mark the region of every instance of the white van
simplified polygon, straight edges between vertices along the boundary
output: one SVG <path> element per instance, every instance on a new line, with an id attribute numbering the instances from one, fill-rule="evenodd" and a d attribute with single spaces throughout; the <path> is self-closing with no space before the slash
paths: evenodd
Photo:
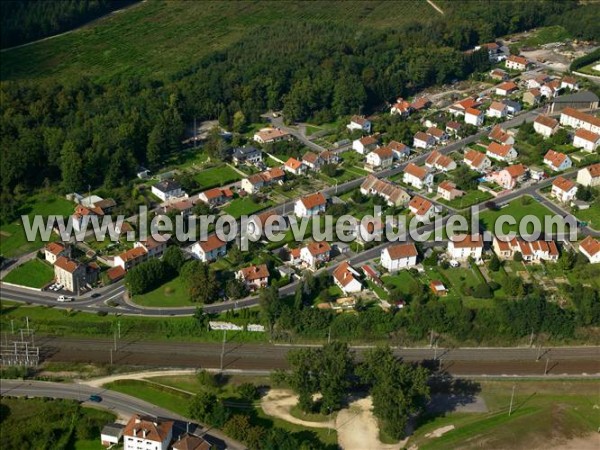
<path id="1" fill-rule="evenodd" d="M 57 298 L 58 303 L 59 302 L 70 302 L 74 300 L 74 298 L 72 297 L 62 295 Z"/>

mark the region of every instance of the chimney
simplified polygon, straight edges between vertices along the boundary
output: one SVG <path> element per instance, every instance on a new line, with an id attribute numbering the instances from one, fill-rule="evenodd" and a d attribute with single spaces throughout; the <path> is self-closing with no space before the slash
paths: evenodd
<path id="1" fill-rule="evenodd" d="M 142 430 L 142 434 L 144 439 L 145 439 L 147 434 L 147 430 L 145 428 L 143 429 Z"/>

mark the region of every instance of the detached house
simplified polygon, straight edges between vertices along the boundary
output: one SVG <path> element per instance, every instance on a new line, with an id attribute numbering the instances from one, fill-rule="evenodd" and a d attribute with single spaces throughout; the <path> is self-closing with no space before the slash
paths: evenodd
<path id="1" fill-rule="evenodd" d="M 320 170 L 321 166 L 323 165 L 323 161 L 320 156 L 312 152 L 307 152 L 303 155 L 302 159 L 302 163 L 310 169 L 316 171 Z"/>
<path id="2" fill-rule="evenodd" d="M 550 99 L 557 97 L 559 94 L 561 89 L 560 85 L 560 81 L 554 80 L 547 83 L 540 87 L 540 91 L 542 96 Z"/>
<path id="3" fill-rule="evenodd" d="M 198 259 L 204 262 L 214 261 L 221 257 L 223 257 L 227 254 L 226 242 L 220 240 L 216 234 L 212 234 L 205 240 L 194 243 L 191 248 L 191 253 Z"/>
<path id="4" fill-rule="evenodd" d="M 366 158 L 366 163 L 364 169 L 372 171 L 383 170 L 392 166 L 393 162 L 393 152 L 391 148 L 387 147 L 381 147 L 369 153 Z"/>
<path id="5" fill-rule="evenodd" d="M 505 189 L 512 189 L 519 183 L 525 180 L 527 176 L 528 171 L 527 167 L 522 164 L 518 164 L 509 166 L 502 170 L 498 172 L 493 173 L 491 177 L 493 181 Z"/>
<path id="6" fill-rule="evenodd" d="M 371 133 L 371 122 L 363 116 L 356 115 L 351 117 L 350 123 L 346 126 L 349 131 L 359 130 L 365 133 Z"/>
<path id="7" fill-rule="evenodd" d="M 450 136 L 457 138 L 460 136 L 460 132 L 462 128 L 462 124 L 458 122 L 454 121 L 448 121 L 446 125 L 446 133 Z"/>
<path id="8" fill-rule="evenodd" d="M 391 106 L 390 113 L 393 115 L 399 115 L 403 117 L 407 117 L 411 112 L 411 104 L 403 99 L 402 98 L 398 98 L 395 104 Z"/>
<path id="9" fill-rule="evenodd" d="M 372 175 L 368 175 L 361 185 L 360 192 L 364 195 L 377 195 L 385 199 L 389 206 L 400 206 L 405 205 L 410 201 L 410 196 L 401 188 L 388 181 L 379 179 Z"/>
<path id="10" fill-rule="evenodd" d="M 489 74 L 490 76 L 493 80 L 502 81 L 509 79 L 509 74 L 505 71 L 501 69 L 497 68 L 492 70 Z"/>
<path id="11" fill-rule="evenodd" d="M 489 134 L 488 138 L 501 144 L 510 145 L 514 145 L 515 141 L 513 134 L 509 132 L 504 130 L 500 125 L 496 125 Z"/>
<path id="12" fill-rule="evenodd" d="M 378 140 L 374 135 L 368 136 L 353 141 L 352 148 L 359 153 L 363 155 L 376 148 L 378 144 Z"/>
<path id="13" fill-rule="evenodd" d="M 173 438 L 173 431 L 174 421 L 145 417 L 135 414 L 130 419 L 125 428 L 123 433 L 124 445 L 123 450 L 167 450 Z"/>
<path id="14" fill-rule="evenodd" d="M 261 264 L 259 265 L 255 265 L 241 269 L 236 272 L 236 279 L 237 279 L 243 282 L 247 289 L 251 291 L 258 289 L 263 288 L 268 286 L 269 276 L 269 272 L 266 264 Z"/>
<path id="15" fill-rule="evenodd" d="M 212 207 L 218 206 L 225 203 L 233 198 L 233 193 L 230 189 L 214 188 L 203 192 L 198 195 L 198 200 Z"/>
<path id="16" fill-rule="evenodd" d="M 572 166 L 572 162 L 568 155 L 552 150 L 548 150 L 544 157 L 544 164 L 548 166 L 551 170 L 556 172 L 566 170 Z"/>
<path id="17" fill-rule="evenodd" d="M 446 132 L 434 126 L 427 128 L 426 134 L 433 136 L 437 144 L 438 143 L 443 142 L 448 140 L 448 136 Z"/>
<path id="18" fill-rule="evenodd" d="M 348 262 L 344 261 L 333 271 L 333 275 L 334 283 L 342 290 L 344 294 L 348 294 L 360 292 L 362 289 L 362 285 L 358 279 L 359 275 L 357 271 L 352 268 Z"/>
<path id="19" fill-rule="evenodd" d="M 484 121 L 484 115 L 483 111 L 475 108 L 467 108 L 464 114 L 465 123 L 473 125 L 477 127 L 483 125 Z"/>
<path id="20" fill-rule="evenodd" d="M 551 137 L 559 128 L 559 124 L 557 120 L 551 117 L 540 115 L 535 118 L 533 125 L 534 130 L 545 138 Z"/>
<path id="21" fill-rule="evenodd" d="M 574 77 L 568 76 L 564 76 L 561 81 L 561 89 L 568 89 L 572 91 L 577 91 L 579 90 L 579 86 L 578 82 Z"/>
<path id="22" fill-rule="evenodd" d="M 124 270 L 127 271 L 145 261 L 148 259 L 148 253 L 144 247 L 135 247 L 131 249 L 121 253 L 114 258 L 114 263 L 115 267 L 120 267 Z"/>
<path id="23" fill-rule="evenodd" d="M 409 163 L 404 169 L 403 182 L 412 186 L 417 189 L 421 189 L 426 186 L 430 186 L 433 182 L 433 175 L 426 168 L 417 166 L 413 163 Z"/>
<path id="24" fill-rule="evenodd" d="M 437 212 L 437 210 L 433 203 L 428 200 L 424 198 L 419 196 L 414 196 L 411 200 L 408 205 L 409 210 L 415 217 L 419 221 L 423 222 L 427 222 L 434 217 Z"/>
<path id="25" fill-rule="evenodd" d="M 410 108 L 415 111 L 420 111 L 426 109 L 430 107 L 432 103 L 427 97 L 420 97 L 413 100 L 410 105 Z"/>
<path id="26" fill-rule="evenodd" d="M 578 171 L 577 178 L 577 183 L 586 186 L 593 187 L 600 186 L 600 163 L 598 163 L 593 165 L 583 168 Z"/>
<path id="27" fill-rule="evenodd" d="M 70 257 L 70 248 L 64 244 L 59 242 L 51 242 L 46 244 L 44 248 L 44 252 L 45 260 L 49 262 L 50 264 L 54 264 L 59 257 L 62 256 L 66 257 Z"/>
<path id="28" fill-rule="evenodd" d="M 402 244 L 394 244 L 389 246 L 382 250 L 380 262 L 382 266 L 389 272 L 394 272 L 399 270 L 416 266 L 418 253 L 414 243 L 404 243 Z"/>
<path id="29" fill-rule="evenodd" d="M 301 248 L 300 253 L 300 257 L 301 261 L 305 263 L 309 268 L 314 269 L 318 268 L 322 264 L 329 262 L 330 257 L 331 248 L 328 242 L 322 241 L 324 242 L 313 242 L 309 243 L 306 247 Z"/>
<path id="30" fill-rule="evenodd" d="M 308 195 L 297 200 L 295 204 L 295 215 L 299 217 L 309 217 L 320 214 L 325 211 L 326 207 L 326 199 L 322 193 L 318 192 L 318 193 Z"/>
<path id="31" fill-rule="evenodd" d="M 181 187 L 177 182 L 170 180 L 164 180 L 152 186 L 151 191 L 153 195 L 154 195 L 163 201 L 165 201 L 176 198 L 179 198 L 185 195 L 185 194 Z"/>
<path id="32" fill-rule="evenodd" d="M 471 169 L 483 173 L 487 171 L 491 166 L 491 162 L 489 158 L 484 154 L 475 150 L 470 149 L 465 152 L 464 159 L 464 163 Z"/>
<path id="33" fill-rule="evenodd" d="M 167 239 L 162 236 L 157 236 L 157 238 L 150 236 L 144 240 L 138 241 L 134 243 L 134 248 L 143 248 L 146 252 L 148 258 L 153 257 L 161 258 L 166 250 L 167 246 Z"/>
<path id="34" fill-rule="evenodd" d="M 486 113 L 488 117 L 497 118 L 502 118 L 506 117 L 508 113 L 508 109 L 506 105 L 503 102 L 493 101 Z"/>
<path id="35" fill-rule="evenodd" d="M 328 164 L 336 164 L 339 162 L 339 158 L 338 154 L 332 151 L 327 150 L 320 152 L 319 156 L 323 162 L 323 163 Z"/>
<path id="36" fill-rule="evenodd" d="M 516 238 L 505 240 L 495 237 L 493 244 L 494 251 L 500 259 L 513 259 L 516 252 L 520 252 L 524 261 L 530 262 L 549 261 L 557 261 L 559 256 L 559 251 L 555 241 L 549 241 L 539 240 L 531 242 Z"/>
<path id="37" fill-rule="evenodd" d="M 396 141 L 392 141 L 387 144 L 387 147 L 392 149 L 394 155 L 394 159 L 399 160 L 407 158 L 410 154 L 411 148 L 406 145 L 402 143 Z"/>
<path id="38" fill-rule="evenodd" d="M 466 260 L 470 257 L 477 261 L 477 262 L 481 260 L 484 244 L 482 235 L 478 234 L 471 235 L 463 234 L 457 235 L 450 238 L 448 245 L 448 255 L 454 260 Z"/>
<path id="39" fill-rule="evenodd" d="M 587 236 L 579 245 L 579 250 L 583 255 L 587 257 L 590 263 L 593 264 L 600 263 L 600 240 L 595 239 L 591 236 Z"/>
<path id="40" fill-rule="evenodd" d="M 440 152 L 433 150 L 427 158 L 425 163 L 426 167 L 435 169 L 443 172 L 447 172 L 456 169 L 457 166 L 455 161 L 451 158 L 445 155 L 442 155 Z"/>
<path id="41" fill-rule="evenodd" d="M 500 161 L 509 162 L 514 160 L 517 158 L 518 154 L 512 145 L 508 144 L 499 144 L 496 142 L 491 142 L 488 146 L 486 151 L 486 155 L 490 158 Z"/>
<path id="42" fill-rule="evenodd" d="M 419 131 L 414 135 L 413 142 L 413 148 L 420 148 L 427 149 L 432 147 L 437 143 L 434 137 L 428 134 Z"/>
<path id="43" fill-rule="evenodd" d="M 255 165 L 262 162 L 262 151 L 259 150 L 252 146 L 247 147 L 240 147 L 234 150 L 232 157 L 232 159 L 235 165 L 246 164 L 251 165 Z"/>
<path id="44" fill-rule="evenodd" d="M 523 71 L 527 69 L 529 63 L 526 58 L 521 56 L 511 55 L 506 58 L 505 64 L 506 68 L 513 70 Z"/>
<path id="45" fill-rule="evenodd" d="M 503 96 L 507 96 L 513 93 L 518 90 L 518 87 L 514 82 L 510 81 L 506 81 L 497 86 L 496 87 L 495 91 L 496 95 Z"/>
<path id="46" fill-rule="evenodd" d="M 462 100 L 454 104 L 449 107 L 448 112 L 454 116 L 461 116 L 465 115 L 466 110 L 470 108 L 477 108 L 480 104 L 476 99 L 472 97 L 467 98 Z"/>
<path id="47" fill-rule="evenodd" d="M 560 176 L 554 180 L 552 184 L 551 195 L 558 199 L 561 203 L 568 203 L 575 199 L 577 188 L 576 184 L 572 181 Z"/>
<path id="48" fill-rule="evenodd" d="M 300 175 L 306 172 L 306 166 L 304 166 L 301 162 L 296 159 L 292 157 L 291 157 L 285 162 L 284 166 L 284 170 L 295 175 Z"/>
<path id="49" fill-rule="evenodd" d="M 187 433 L 178 438 L 178 439 L 172 446 L 172 450 L 210 450 L 214 447 L 207 441 L 201 437 Z"/>
<path id="50" fill-rule="evenodd" d="M 263 144 L 273 143 L 278 141 L 285 140 L 290 138 L 290 134 L 278 128 L 263 128 L 258 132 L 254 134 L 253 139 L 257 142 Z"/>
<path id="51" fill-rule="evenodd" d="M 95 263 L 91 263 L 87 265 L 82 264 L 77 261 L 65 256 L 59 256 L 54 263 L 54 273 L 56 282 L 63 285 L 66 290 L 78 295 L 85 287 L 97 281 L 99 269 Z"/>
<path id="52" fill-rule="evenodd" d="M 591 152 L 595 151 L 600 145 L 600 134 L 597 134 L 582 128 L 579 128 L 575 133 L 574 137 L 573 144 L 576 148 L 580 148 L 586 151 Z"/>
<path id="53" fill-rule="evenodd" d="M 533 106 L 538 105 L 541 100 L 542 97 L 540 89 L 536 88 L 532 88 L 534 89 L 530 89 L 524 93 L 522 99 L 524 103 Z"/>
<path id="54" fill-rule="evenodd" d="M 438 185 L 437 193 L 444 199 L 448 201 L 451 201 L 458 197 L 464 196 L 465 192 L 464 191 L 457 189 L 456 185 L 450 181 L 446 180 Z"/>
<path id="55" fill-rule="evenodd" d="M 516 101 L 509 99 L 505 99 L 501 101 L 506 106 L 508 115 L 513 115 L 521 111 L 522 107 L 520 103 Z"/>

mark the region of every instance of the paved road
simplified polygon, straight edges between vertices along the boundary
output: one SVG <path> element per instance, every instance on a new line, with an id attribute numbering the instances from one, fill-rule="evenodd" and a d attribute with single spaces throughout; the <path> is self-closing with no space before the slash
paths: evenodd
<path id="1" fill-rule="evenodd" d="M 220 448 L 226 447 L 230 449 L 240 450 L 245 448 L 242 444 L 229 438 L 219 431 L 197 425 L 187 418 L 134 397 L 102 388 L 95 388 L 77 383 L 73 384 L 23 380 L 9 380 L 3 379 L 0 388 L 1 396 L 24 397 L 42 397 L 68 399 L 80 401 L 86 406 L 100 407 L 123 416 L 130 416 L 134 414 L 141 414 L 175 420 L 174 437 L 184 433 L 189 422 L 191 430 L 196 429 L 196 433 L 204 436 L 206 440 L 212 442 Z M 102 396 L 102 402 L 96 403 L 87 401 L 90 395 Z"/>

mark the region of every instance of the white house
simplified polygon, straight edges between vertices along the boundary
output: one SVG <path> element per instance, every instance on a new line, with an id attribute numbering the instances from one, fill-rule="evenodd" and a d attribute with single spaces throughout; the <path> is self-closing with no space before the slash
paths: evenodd
<path id="1" fill-rule="evenodd" d="M 474 108 L 467 108 L 464 114 L 465 123 L 473 125 L 477 127 L 483 125 L 484 119 L 484 112 L 478 109 Z"/>
<path id="2" fill-rule="evenodd" d="M 70 248 L 65 245 L 65 244 L 57 242 L 51 242 L 46 244 L 44 248 L 44 252 L 45 260 L 52 264 L 56 262 L 57 258 L 61 256 L 70 257 Z"/>
<path id="3" fill-rule="evenodd" d="M 510 145 L 515 143 L 514 135 L 510 132 L 504 130 L 500 125 L 496 125 L 491 131 L 488 136 L 488 138 L 501 144 Z"/>
<path id="4" fill-rule="evenodd" d="M 260 264 L 247 267 L 241 269 L 236 272 L 236 279 L 242 281 L 247 288 L 252 291 L 258 289 L 263 288 L 268 286 L 269 276 L 269 272 L 266 264 Z"/>
<path id="5" fill-rule="evenodd" d="M 559 257 L 559 251 L 555 241 L 549 241 L 539 240 L 530 242 L 514 237 L 511 239 L 505 239 L 494 237 L 493 246 L 494 251 L 500 259 L 513 259 L 515 254 L 518 252 L 522 255 L 524 261 L 532 262 L 549 261 L 557 261 Z"/>
<path id="6" fill-rule="evenodd" d="M 360 192 L 364 195 L 377 195 L 385 199 L 387 204 L 390 206 L 398 206 L 405 205 L 410 201 L 410 196 L 401 188 L 391 182 L 381 179 L 379 179 L 373 175 L 368 175 L 361 185 L 360 188 Z"/>
<path id="7" fill-rule="evenodd" d="M 394 244 L 387 247 L 381 252 L 381 257 L 380 261 L 382 266 L 389 272 L 394 272 L 402 269 L 416 266 L 418 253 L 414 243 L 403 243 L 401 244 Z"/>
<path id="8" fill-rule="evenodd" d="M 371 133 L 371 122 L 363 116 L 358 116 L 356 115 L 351 117 L 350 123 L 346 126 L 349 131 L 359 130 L 366 133 Z"/>
<path id="9" fill-rule="evenodd" d="M 396 141 L 392 141 L 387 144 L 387 147 L 391 148 L 394 154 L 394 159 L 399 160 L 407 158 L 410 154 L 411 150 L 408 146 L 402 143 Z"/>
<path id="10" fill-rule="evenodd" d="M 436 141 L 434 137 L 426 133 L 419 131 L 414 135 L 413 142 L 413 148 L 421 148 L 426 149 L 430 148 L 435 145 Z"/>
<path id="11" fill-rule="evenodd" d="M 305 263 L 310 269 L 315 269 L 322 264 L 328 262 L 330 258 L 331 246 L 325 241 L 321 242 L 311 242 L 306 246 L 301 248 L 300 253 L 300 257 L 301 261 Z"/>
<path id="12" fill-rule="evenodd" d="M 560 81 L 556 80 L 553 80 L 540 87 L 540 92 L 542 96 L 551 99 L 557 97 L 560 93 L 561 88 L 560 85 Z"/>
<path id="13" fill-rule="evenodd" d="M 404 169 L 403 180 L 404 183 L 411 185 L 417 189 L 421 189 L 425 186 L 430 186 L 433 182 L 433 175 L 426 168 L 417 166 L 413 163 L 409 163 Z"/>
<path id="14" fill-rule="evenodd" d="M 434 150 L 430 154 L 427 158 L 425 163 L 426 167 L 435 169 L 443 172 L 447 172 L 456 169 L 457 166 L 455 161 L 453 159 Z"/>
<path id="15" fill-rule="evenodd" d="M 574 77 L 568 76 L 564 76 L 561 81 L 561 86 L 560 84 L 561 89 L 568 89 L 572 91 L 578 91 L 579 89 L 579 85 L 577 81 Z"/>
<path id="16" fill-rule="evenodd" d="M 527 69 L 528 63 L 527 59 L 523 57 L 514 55 L 511 55 L 506 58 L 505 63 L 506 68 L 513 70 L 523 71 Z"/>
<path id="17" fill-rule="evenodd" d="M 443 130 L 436 127 L 436 126 L 432 126 L 427 129 L 426 134 L 430 135 L 431 136 L 435 138 L 436 143 L 447 141 L 449 137 L 447 133 Z"/>
<path id="18" fill-rule="evenodd" d="M 577 179 L 577 183 L 578 183 L 584 186 L 588 186 L 593 187 L 600 186 L 600 163 L 598 163 L 593 165 L 583 168 L 578 171 Z"/>
<path id="19" fill-rule="evenodd" d="M 181 187 L 177 182 L 170 180 L 164 180 L 152 186 L 151 191 L 153 195 L 154 195 L 163 201 L 165 201 L 176 198 L 179 198 L 185 195 L 185 194 Z"/>
<path id="20" fill-rule="evenodd" d="M 587 257 L 590 263 L 593 264 L 600 263 L 600 241 L 599 241 L 591 236 L 587 236 L 579 245 L 579 249 L 582 254 Z"/>
<path id="21" fill-rule="evenodd" d="M 376 148 L 378 144 L 378 139 L 374 136 L 366 136 L 364 137 L 353 141 L 352 148 L 359 153 L 363 155 Z"/>
<path id="22" fill-rule="evenodd" d="M 116 423 L 112 423 L 106 425 L 102 428 L 100 437 L 101 445 L 105 447 L 108 447 L 116 445 L 120 442 L 124 431 L 125 426 L 121 424 Z"/>
<path id="23" fill-rule="evenodd" d="M 533 125 L 534 129 L 537 133 L 541 135 L 545 138 L 550 138 L 559 128 L 559 124 L 557 120 L 551 117 L 543 115 L 539 115 L 534 121 Z"/>
<path id="24" fill-rule="evenodd" d="M 582 128 L 579 128 L 575 133 L 574 137 L 573 144 L 576 148 L 580 148 L 586 151 L 591 152 L 595 151 L 600 145 L 600 134 L 597 134 Z"/>
<path id="25" fill-rule="evenodd" d="M 544 157 L 544 164 L 548 166 L 551 170 L 556 172 L 561 171 L 568 169 L 572 166 L 572 162 L 569 156 L 563 153 L 557 152 L 553 150 L 548 150 Z"/>
<path id="26" fill-rule="evenodd" d="M 226 242 L 221 241 L 215 234 L 211 234 L 205 241 L 199 241 L 193 244 L 191 248 L 191 252 L 195 257 L 204 262 L 214 261 L 221 257 L 225 256 L 227 251 Z"/>
<path id="27" fill-rule="evenodd" d="M 172 450 L 209 450 L 213 449 L 213 445 L 200 436 L 194 435 L 189 433 L 185 433 L 184 435 L 180 436 L 176 442 L 172 446 Z"/>
<path id="28" fill-rule="evenodd" d="M 558 199 L 561 203 L 568 203 L 574 199 L 575 199 L 577 188 L 576 184 L 572 181 L 560 176 L 554 180 L 552 184 L 551 195 Z"/>
<path id="29" fill-rule="evenodd" d="M 367 154 L 366 160 L 365 169 L 374 171 L 377 170 L 382 170 L 391 167 L 393 162 L 393 156 L 394 154 L 391 148 L 387 147 L 381 147 Z"/>
<path id="30" fill-rule="evenodd" d="M 464 163 L 471 169 L 482 173 L 487 171 L 491 166 L 491 162 L 489 158 L 484 154 L 475 150 L 469 149 L 464 153 Z"/>
<path id="31" fill-rule="evenodd" d="M 462 234 L 460 235 L 456 235 L 451 238 L 448 243 L 448 256 L 454 260 L 465 260 L 470 257 L 480 262 L 484 246 L 483 238 L 481 234 L 470 235 Z"/>
<path id="32" fill-rule="evenodd" d="M 577 110 L 568 106 L 561 112 L 560 121 L 561 125 L 566 125 L 576 129 L 583 128 L 596 134 L 600 134 L 600 118 Z"/>
<path id="33" fill-rule="evenodd" d="M 311 152 L 307 152 L 303 155 L 302 159 L 302 163 L 310 169 L 315 171 L 320 169 L 324 162 L 323 161 L 320 156 L 315 153 Z"/>
<path id="34" fill-rule="evenodd" d="M 278 128 L 263 128 L 253 135 L 253 140 L 259 143 L 264 144 L 276 142 L 290 138 L 290 134 Z"/>
<path id="35" fill-rule="evenodd" d="M 490 106 L 485 114 L 489 117 L 496 118 L 504 118 L 508 114 L 508 110 L 507 105 L 501 102 L 495 101 L 490 105 Z"/>
<path id="36" fill-rule="evenodd" d="M 115 257 L 113 261 L 115 267 L 119 266 L 120 267 L 127 271 L 145 261 L 148 259 L 148 254 L 145 248 L 141 247 L 135 247 L 123 252 Z"/>
<path id="37" fill-rule="evenodd" d="M 437 209 L 433 203 L 426 199 L 422 197 L 418 196 L 414 196 L 411 200 L 408 205 L 409 210 L 414 215 L 417 220 L 423 222 L 427 222 L 435 216 Z"/>
<path id="38" fill-rule="evenodd" d="M 297 217 L 308 217 L 312 216 L 317 215 L 325 211 L 326 207 L 326 200 L 323 194 L 319 192 L 300 198 L 296 201 L 294 210 Z"/>
<path id="39" fill-rule="evenodd" d="M 508 162 L 515 160 L 517 158 L 518 154 L 512 145 L 508 144 L 499 144 L 496 142 L 491 142 L 488 146 L 486 152 L 486 156 L 499 161 Z"/>
<path id="40" fill-rule="evenodd" d="M 295 175 L 300 175 L 306 172 L 306 167 L 303 163 L 292 157 L 291 157 L 285 162 L 284 166 L 284 170 Z"/>
<path id="41" fill-rule="evenodd" d="M 124 439 L 124 450 L 167 450 L 172 439 L 174 421 L 145 417 L 135 414 L 130 419 L 125 428 L 123 433 Z"/>
<path id="42" fill-rule="evenodd" d="M 457 189 L 457 186 L 449 180 L 446 180 L 438 185 L 437 193 L 444 199 L 448 201 L 451 201 L 458 197 L 460 197 L 466 193 L 461 190 Z"/>
<path id="43" fill-rule="evenodd" d="M 407 117 L 411 112 L 411 104 L 403 99 L 399 97 L 394 105 L 393 104 L 390 110 L 390 114 L 395 115 L 399 115 L 403 117 Z"/>
<path id="44" fill-rule="evenodd" d="M 518 86 L 513 82 L 511 81 L 507 81 L 497 85 L 495 91 L 496 95 L 503 96 L 507 96 L 518 90 Z"/>
<path id="45" fill-rule="evenodd" d="M 358 278 L 359 274 L 356 270 L 352 268 L 348 262 L 344 261 L 333 271 L 333 275 L 334 283 L 342 290 L 344 294 L 348 294 L 360 292 L 362 289 L 362 285 Z"/>
<path id="46" fill-rule="evenodd" d="M 512 189 L 519 183 L 525 180 L 527 176 L 528 172 L 528 168 L 522 164 L 514 164 L 516 165 L 511 165 L 499 171 L 492 173 L 489 177 L 489 179 L 505 189 Z"/>

